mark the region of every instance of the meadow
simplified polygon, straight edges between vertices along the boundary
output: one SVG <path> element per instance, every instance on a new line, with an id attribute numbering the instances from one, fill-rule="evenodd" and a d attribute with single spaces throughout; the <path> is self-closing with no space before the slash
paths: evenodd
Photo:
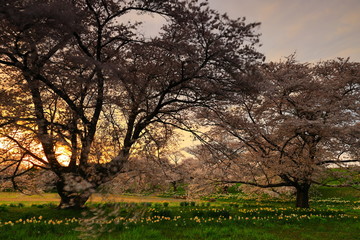
<path id="1" fill-rule="evenodd" d="M 216 202 L 202 201 L 185 201 L 181 199 L 161 198 L 150 196 L 113 196 L 106 201 L 100 196 L 95 196 L 89 204 L 86 210 L 56 210 L 57 195 L 47 194 L 41 196 L 21 197 L 15 193 L 0 193 L 0 239 L 80 239 L 199 239 L 233 239 L 266 240 L 287 239 L 306 240 L 331 239 L 335 240 L 344 239 L 351 240 L 360 239 L 360 202 L 356 191 L 349 195 L 349 189 L 333 191 L 323 190 L 328 196 L 312 200 L 310 209 L 293 208 L 293 199 L 275 199 L 264 197 L 251 197 L 237 194 L 212 196 L 211 199 L 216 198 Z"/>

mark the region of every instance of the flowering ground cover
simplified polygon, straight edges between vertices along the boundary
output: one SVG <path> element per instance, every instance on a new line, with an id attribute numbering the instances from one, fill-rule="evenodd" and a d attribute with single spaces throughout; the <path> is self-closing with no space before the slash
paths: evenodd
<path id="1" fill-rule="evenodd" d="M 162 202 L 152 203 L 148 202 L 128 203 L 93 203 L 89 205 L 87 210 L 57 210 L 55 203 L 25 205 L 21 203 L 13 204 L 0 204 L 0 239 L 76 239 L 80 238 L 107 239 L 249 239 L 317 239 L 346 239 L 353 240 L 360 239 L 360 200 L 346 200 L 337 198 L 312 200 L 313 208 L 307 209 L 291 208 L 291 201 L 271 199 L 248 198 L 236 199 L 223 196 L 225 200 L 214 203 L 202 202 Z"/>

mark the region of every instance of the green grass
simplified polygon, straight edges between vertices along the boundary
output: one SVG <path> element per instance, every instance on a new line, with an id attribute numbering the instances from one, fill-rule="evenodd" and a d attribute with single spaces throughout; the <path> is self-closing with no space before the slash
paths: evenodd
<path id="1" fill-rule="evenodd" d="M 104 233 L 95 239 L 122 239 L 126 240 L 133 239 L 156 239 L 160 240 L 171 239 L 177 240 L 186 239 L 209 240 L 214 239 L 242 239 L 253 240 L 251 239 L 272 240 L 283 239 L 288 240 L 292 239 L 301 240 L 314 240 L 323 239 L 334 240 L 343 239 L 354 240 L 359 239 L 360 228 L 359 223 L 351 220 L 341 221 L 321 221 L 317 220 L 313 220 L 294 223 L 272 222 L 249 222 L 241 224 L 235 222 L 231 222 L 200 224 L 192 224 L 189 222 L 178 225 L 173 222 L 161 223 L 154 223 L 146 225 L 134 225 L 127 228 L 122 228 L 116 229 L 115 225 L 112 233 Z M 27 239 L 77 239 L 78 233 L 73 231 L 74 225 L 66 225 L 27 224 L 23 225 L 19 224 L 12 226 L 6 226 L 1 229 L 0 236 L 1 239 L 12 239 L 16 240 Z"/>
<path id="2" fill-rule="evenodd" d="M 295 225 L 284 225 L 273 223 L 263 224 L 251 224 L 241 225 L 234 223 L 211 225 L 210 224 L 199 226 L 177 227 L 173 225 L 142 226 L 125 231 L 120 235 L 112 234 L 104 238 L 105 239 L 169 239 L 196 239 L 200 240 L 237 239 L 245 239 L 250 240 L 254 239 L 268 240 L 297 239 L 301 240 L 305 239 L 310 240 L 327 239 L 332 240 L 347 239 L 352 240 L 359 239 L 357 235 L 360 229 L 359 226 L 355 227 L 349 227 L 349 225 L 354 223 L 344 223 L 332 222 L 322 225 L 315 222 L 308 222 Z"/>
<path id="3" fill-rule="evenodd" d="M 75 225 L 69 225 L 65 226 L 65 225 L 58 226 L 54 225 L 36 224 L 26 224 L 22 225 L 18 224 L 13 226 L 6 226 L 2 227 L 0 234 L 0 239 L 7 240 L 38 240 L 36 239 L 47 240 L 61 239 L 63 240 L 78 239 L 78 233 L 74 231 Z"/>
<path id="4" fill-rule="evenodd" d="M 334 187 L 317 187 L 315 191 L 321 196 L 319 197 L 323 199 L 330 198 L 338 198 L 352 200 L 360 199 L 360 190 L 359 190 L 349 187 L 338 188 Z"/>
<path id="5" fill-rule="evenodd" d="M 18 202 L 4 204 L 0 201 L 0 239 L 33 240 L 58 239 L 63 240 L 78 239 L 81 234 L 88 233 L 96 239 L 122 239 L 126 240 L 147 239 L 154 239 L 159 240 L 172 239 L 221 240 L 219 239 L 272 240 L 282 239 L 289 240 L 336 240 L 340 239 L 355 240 L 360 240 L 360 201 L 336 198 L 312 200 L 312 209 L 301 209 L 293 208 L 291 200 L 256 198 L 242 198 L 235 195 L 223 196 L 223 197 L 215 203 L 194 202 L 185 203 L 174 202 L 169 205 L 159 202 L 150 204 L 139 201 L 128 204 L 105 204 L 95 203 L 89 204 L 88 214 L 85 218 L 81 211 L 55 209 L 56 203 L 51 201 L 47 204 L 41 204 Z M 83 232 L 75 231 L 80 227 L 84 228 Z M 95 221 L 89 221 L 95 216 Z M 84 223 L 78 223 L 82 218 Z"/>

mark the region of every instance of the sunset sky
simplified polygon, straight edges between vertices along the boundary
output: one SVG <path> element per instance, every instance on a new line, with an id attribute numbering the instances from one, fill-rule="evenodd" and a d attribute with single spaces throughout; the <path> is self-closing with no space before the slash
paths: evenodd
<path id="1" fill-rule="evenodd" d="M 209 0 L 211 7 L 216 9 L 221 12 L 226 12 L 233 18 L 245 16 L 249 22 L 257 21 L 262 23 L 259 32 L 262 34 L 261 39 L 263 46 L 260 50 L 265 54 L 268 60 L 278 60 L 282 57 L 287 56 L 296 51 L 298 60 L 307 62 L 311 62 L 339 57 L 350 57 L 351 61 L 360 61 L 360 0 Z"/>

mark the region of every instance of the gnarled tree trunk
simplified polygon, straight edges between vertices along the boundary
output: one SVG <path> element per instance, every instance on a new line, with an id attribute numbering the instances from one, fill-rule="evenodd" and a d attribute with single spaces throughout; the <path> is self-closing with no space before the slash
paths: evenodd
<path id="1" fill-rule="evenodd" d="M 62 191 L 60 191 L 58 192 L 61 198 L 60 204 L 59 204 L 58 208 L 61 209 L 79 209 L 84 208 L 86 202 L 89 198 L 91 194 L 87 193 L 78 193 Z"/>
<path id="2" fill-rule="evenodd" d="M 81 168 L 79 167 L 74 167 L 70 170 L 64 173 L 59 173 L 58 176 L 59 178 L 56 185 L 58 193 L 61 199 L 60 205 L 57 207 L 61 209 L 75 208 L 83 208 L 86 202 L 99 186 L 110 181 L 123 169 L 124 165 L 128 158 L 128 151 L 115 158 L 110 162 L 106 164 L 102 165 L 94 165 Z"/>
<path id="3" fill-rule="evenodd" d="M 95 190 L 95 186 L 80 176 L 76 174 L 70 173 L 66 173 L 59 179 L 56 185 L 58 193 L 61 199 L 60 203 L 58 207 L 60 209 L 79 209 L 84 208 L 85 203 L 89 199 L 91 195 Z"/>

